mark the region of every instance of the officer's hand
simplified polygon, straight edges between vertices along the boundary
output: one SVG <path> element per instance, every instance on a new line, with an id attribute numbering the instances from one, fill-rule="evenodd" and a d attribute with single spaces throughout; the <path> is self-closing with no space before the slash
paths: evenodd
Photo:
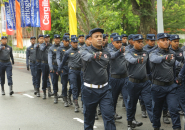
<path id="1" fill-rule="evenodd" d="M 138 63 L 141 64 L 142 64 L 144 59 L 145 58 L 141 57 L 138 59 Z"/>
<path id="2" fill-rule="evenodd" d="M 29 71 L 29 66 L 27 66 L 27 70 Z"/>
<path id="3" fill-rule="evenodd" d="M 173 54 L 168 54 L 166 57 L 166 61 L 169 62 L 173 59 Z"/>
<path id="4" fill-rule="evenodd" d="M 3 51 L 5 48 L 5 46 L 2 46 Z"/>
<path id="5" fill-rule="evenodd" d="M 93 54 L 93 59 L 98 60 L 101 58 L 102 52 L 95 52 L 97 53 Z"/>
<path id="6" fill-rule="evenodd" d="M 46 45 L 47 47 L 47 42 Z"/>
<path id="7" fill-rule="evenodd" d="M 125 52 L 125 46 L 123 46 L 120 48 L 120 52 L 123 53 Z"/>
<path id="8" fill-rule="evenodd" d="M 14 61 L 12 63 L 14 66 Z"/>
<path id="9" fill-rule="evenodd" d="M 176 83 L 180 85 L 182 84 L 182 79 L 178 77 L 176 80 Z"/>
<path id="10" fill-rule="evenodd" d="M 53 68 L 52 70 L 50 70 L 51 73 L 55 73 L 54 72 Z"/>
<path id="11" fill-rule="evenodd" d="M 101 58 L 102 52 L 100 50 L 99 55 L 99 60 Z"/>

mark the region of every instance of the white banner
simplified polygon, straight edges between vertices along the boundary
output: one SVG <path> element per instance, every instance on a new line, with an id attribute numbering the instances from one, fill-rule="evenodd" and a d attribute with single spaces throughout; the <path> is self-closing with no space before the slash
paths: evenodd
<path id="1" fill-rule="evenodd" d="M 6 33 L 6 19 L 5 12 L 5 8 L 4 4 L 1 4 L 1 12 L 2 26 L 2 33 Z"/>

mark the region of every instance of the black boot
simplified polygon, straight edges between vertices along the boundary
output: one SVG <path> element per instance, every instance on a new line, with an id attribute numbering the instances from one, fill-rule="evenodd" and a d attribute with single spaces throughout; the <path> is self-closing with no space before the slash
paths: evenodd
<path id="1" fill-rule="evenodd" d="M 37 92 L 37 97 L 40 97 L 40 89 L 38 88 L 36 88 Z"/>
<path id="2" fill-rule="evenodd" d="M 128 121 L 128 129 L 126 130 L 133 130 L 132 127 L 132 121 Z"/>
<path id="3" fill-rule="evenodd" d="M 123 119 L 122 118 L 122 116 L 119 116 L 116 112 L 114 116 L 115 120 Z"/>
<path id="4" fill-rule="evenodd" d="M 4 86 L 1 86 L 1 91 L 2 95 L 5 95 Z"/>
<path id="5" fill-rule="evenodd" d="M 43 90 L 43 99 L 46 99 L 46 90 Z"/>
<path id="6" fill-rule="evenodd" d="M 65 107 L 69 107 L 67 99 L 67 97 L 63 97 L 64 105 Z"/>
<path id="7" fill-rule="evenodd" d="M 35 85 L 34 86 L 34 95 L 38 94 L 37 93 L 37 91 Z"/>
<path id="8" fill-rule="evenodd" d="M 147 118 L 146 110 L 145 105 L 141 105 L 142 118 Z"/>
<path id="9" fill-rule="evenodd" d="M 59 98 L 63 98 L 62 91 L 60 96 L 57 97 Z"/>
<path id="10" fill-rule="evenodd" d="M 57 104 L 58 102 L 58 94 L 56 93 L 54 93 L 54 104 Z"/>
<path id="11" fill-rule="evenodd" d="M 67 96 L 68 103 L 69 105 L 73 105 L 72 101 L 71 100 L 71 93 L 68 93 L 68 98 Z"/>
<path id="12" fill-rule="evenodd" d="M 154 130 L 164 130 L 159 128 L 158 128 L 154 128 Z"/>
<path id="13" fill-rule="evenodd" d="M 50 97 L 54 95 L 51 91 L 51 87 L 48 87 L 48 97 Z"/>
<path id="14" fill-rule="evenodd" d="M 74 100 L 75 110 L 74 110 L 76 113 L 80 111 L 79 110 L 78 100 Z"/>
<path id="15" fill-rule="evenodd" d="M 9 86 L 10 90 L 10 95 L 14 94 L 13 90 L 13 86 L 11 85 Z"/>
<path id="16" fill-rule="evenodd" d="M 167 111 L 163 111 L 163 122 L 166 124 L 170 124 L 170 122 L 168 118 Z"/>
<path id="17" fill-rule="evenodd" d="M 97 112 L 96 110 L 95 116 L 95 120 L 98 120 L 98 117 Z"/>
<path id="18" fill-rule="evenodd" d="M 143 125 L 143 123 L 141 122 L 136 121 L 135 116 L 132 122 L 132 124 L 136 126 L 137 127 L 139 127 Z"/>

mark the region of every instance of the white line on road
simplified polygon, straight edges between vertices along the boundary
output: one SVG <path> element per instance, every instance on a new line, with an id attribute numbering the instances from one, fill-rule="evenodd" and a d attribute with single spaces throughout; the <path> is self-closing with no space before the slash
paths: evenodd
<path id="1" fill-rule="evenodd" d="M 26 94 L 22 94 L 25 96 L 29 97 L 30 98 L 35 98 L 33 96 Z"/>
<path id="2" fill-rule="evenodd" d="M 83 124 L 84 124 L 84 121 L 82 119 L 78 118 L 72 118 L 74 119 Z M 95 125 L 93 128 L 97 128 Z"/>

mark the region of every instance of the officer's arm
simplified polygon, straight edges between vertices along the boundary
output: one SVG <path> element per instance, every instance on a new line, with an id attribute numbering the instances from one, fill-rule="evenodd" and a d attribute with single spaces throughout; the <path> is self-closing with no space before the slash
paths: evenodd
<path id="1" fill-rule="evenodd" d="M 129 53 L 126 53 L 125 57 L 128 62 L 132 64 L 136 64 L 138 60 L 139 59 L 135 58 L 128 52 Z"/>
<path id="2" fill-rule="evenodd" d="M 50 70 L 53 70 L 52 57 L 52 51 L 51 46 L 48 52 L 48 62 Z"/>
<path id="3" fill-rule="evenodd" d="M 29 66 L 29 62 L 30 52 L 29 48 L 27 48 L 26 53 L 26 62 L 27 66 Z"/>
<path id="4" fill-rule="evenodd" d="M 147 74 L 150 80 L 151 78 L 151 70 L 149 58 L 147 60 L 146 66 Z"/>
<path id="5" fill-rule="evenodd" d="M 11 47 L 10 50 L 11 48 L 10 53 L 10 57 L 12 61 L 12 64 L 14 64 L 14 59 L 12 49 Z"/>
<path id="6" fill-rule="evenodd" d="M 58 71 L 62 71 L 61 70 L 68 59 L 69 57 L 69 53 L 67 52 L 65 52 L 61 63 L 60 64 L 58 68 Z"/>
<path id="7" fill-rule="evenodd" d="M 93 58 L 93 54 L 89 53 L 87 50 L 83 50 L 81 53 L 81 58 L 85 61 L 91 62 Z"/>
<path id="8" fill-rule="evenodd" d="M 59 66 L 61 61 L 60 62 L 61 56 L 61 50 L 60 46 L 57 50 L 56 54 L 56 58 L 58 66 Z"/>
<path id="9" fill-rule="evenodd" d="M 119 50 L 115 52 L 111 49 L 109 49 L 110 55 L 110 59 L 114 59 L 118 57 L 121 53 L 120 50 Z"/>
<path id="10" fill-rule="evenodd" d="M 185 72 L 185 64 L 184 64 L 181 70 L 178 75 L 178 77 L 182 78 L 184 76 Z"/>
<path id="11" fill-rule="evenodd" d="M 0 46 L 0 51 L 4 49 L 1 49 L 5 46 Z"/>
<path id="12" fill-rule="evenodd" d="M 157 52 L 151 52 L 149 56 L 150 63 L 151 62 L 158 64 L 165 60 L 166 56 L 167 55 L 160 56 L 155 53 Z"/>
<path id="13" fill-rule="evenodd" d="M 43 43 L 40 45 L 40 49 L 42 52 L 46 50 L 47 47 L 45 43 Z"/>

